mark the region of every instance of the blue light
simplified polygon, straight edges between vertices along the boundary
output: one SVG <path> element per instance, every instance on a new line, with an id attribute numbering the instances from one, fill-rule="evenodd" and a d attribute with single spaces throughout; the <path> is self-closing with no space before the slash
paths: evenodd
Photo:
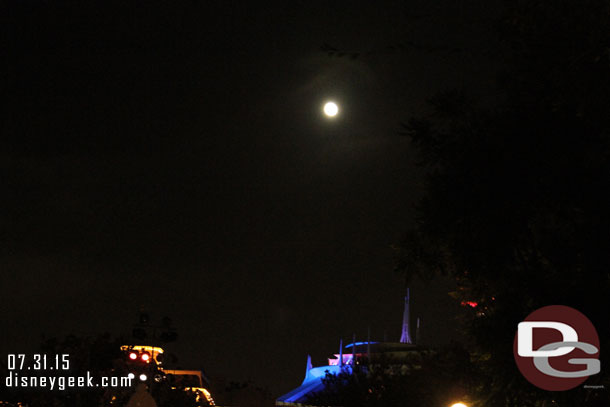
<path id="1" fill-rule="evenodd" d="M 351 373 L 351 367 L 343 365 L 345 366 L 326 366 L 316 367 L 309 370 L 303 383 L 298 388 L 294 389 L 288 393 L 283 395 L 277 399 L 278 402 L 290 405 L 296 403 L 304 403 L 308 395 L 324 390 L 324 384 L 323 380 L 326 376 L 327 373 L 336 375 L 342 372 L 346 372 Z"/>
<path id="2" fill-rule="evenodd" d="M 345 348 L 349 348 L 355 346 L 359 346 L 371 344 L 376 344 L 379 342 L 373 341 L 368 342 L 364 341 L 366 342 L 357 342 L 353 344 L 349 344 L 345 346 Z"/>

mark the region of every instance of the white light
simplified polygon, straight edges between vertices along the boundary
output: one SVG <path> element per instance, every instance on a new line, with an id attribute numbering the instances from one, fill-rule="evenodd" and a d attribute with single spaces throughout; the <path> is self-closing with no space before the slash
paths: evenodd
<path id="1" fill-rule="evenodd" d="M 141 381 L 145 381 L 147 380 L 147 376 L 145 374 L 141 374 L 139 377 Z"/>
<path id="2" fill-rule="evenodd" d="M 337 104 L 333 102 L 327 102 L 324 106 L 324 111 L 325 115 L 329 117 L 333 117 L 337 115 L 339 110 Z"/>
<path id="3" fill-rule="evenodd" d="M 136 376 L 132 373 L 129 373 L 128 376 L 129 379 L 134 379 L 135 377 Z"/>
<path id="4" fill-rule="evenodd" d="M 466 404 L 459 402 L 457 403 L 456 403 L 450 406 L 453 407 L 469 407 Z"/>

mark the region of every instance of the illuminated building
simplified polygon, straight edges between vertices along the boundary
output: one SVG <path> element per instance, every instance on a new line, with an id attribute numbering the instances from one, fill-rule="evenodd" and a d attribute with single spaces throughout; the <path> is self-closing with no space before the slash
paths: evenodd
<path id="1" fill-rule="evenodd" d="M 204 382 L 202 373 L 198 370 L 176 370 L 162 369 L 164 373 L 167 377 L 171 377 L 170 382 L 172 389 L 181 389 L 185 391 L 190 391 L 196 393 L 196 402 L 201 403 L 205 403 L 211 406 L 216 405 L 208 389 L 204 387 Z"/>
<path id="2" fill-rule="evenodd" d="M 310 396 L 325 389 L 323 381 L 327 374 L 351 373 L 353 364 L 370 363 L 382 359 L 399 361 L 396 367 L 406 369 L 406 365 L 401 365 L 400 361 L 417 362 L 420 358 L 421 350 L 411 339 L 410 330 L 409 291 L 406 293 L 400 342 L 374 341 L 370 340 L 359 342 L 354 341 L 344 347 L 341 342 L 338 353 L 328 359 L 328 365 L 313 367 L 309 355 L 307 359 L 305 377 L 300 386 L 281 396 L 276 401 L 276 406 L 302 407 L 307 405 L 307 401 Z M 416 340 L 419 336 L 419 320 L 417 320 Z"/>
<path id="3" fill-rule="evenodd" d="M 142 345 L 122 345 L 121 349 L 126 355 L 130 377 L 138 377 L 140 381 L 145 382 L 151 379 L 150 372 L 156 372 L 152 379 L 159 382 L 167 379 L 172 389 L 176 389 L 194 393 L 198 405 L 214 406 L 215 403 L 209 390 L 204 385 L 203 373 L 199 370 L 177 370 L 167 369 L 163 367 L 163 359 L 164 349 L 158 346 Z"/>

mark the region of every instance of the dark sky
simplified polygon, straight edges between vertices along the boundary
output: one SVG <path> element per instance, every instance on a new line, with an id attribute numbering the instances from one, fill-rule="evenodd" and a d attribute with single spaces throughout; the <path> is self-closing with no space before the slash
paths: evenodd
<path id="1" fill-rule="evenodd" d="M 414 1 L 361 4 L 357 2 L 285 2 L 278 6 L 244 3 L 152 1 L 135 6 L 120 2 L 21 1 L 1 2 L 2 64 L 2 95 L 0 164 L 2 168 L 0 279 L 0 308 L 3 325 L 0 335 L 2 354 L 40 343 L 40 335 L 127 333 L 142 306 L 158 321 L 166 314 L 173 318 L 181 339 L 172 346 L 184 367 L 203 367 L 210 376 L 241 380 L 250 378 L 280 394 L 301 382 L 308 352 L 317 364 L 337 348 L 338 338 L 364 337 L 369 325 L 374 338 L 399 339 L 404 287 L 401 276 L 394 273 L 391 246 L 414 221 L 414 205 L 421 194 L 422 175 L 407 139 L 398 135 L 401 123 L 424 111 L 426 100 L 442 89 L 459 87 L 484 95 L 493 75 L 483 54 L 496 11 L 492 2 Z M 447 283 L 416 283 L 412 292 L 414 313 L 423 317 L 423 340 L 434 345 L 452 337 L 454 307 L 447 295 Z M 342 109 L 340 117 L 330 122 L 320 114 L 323 101 L 334 98 Z M 330 57 L 320 49 L 325 44 L 362 54 L 357 59 Z"/>

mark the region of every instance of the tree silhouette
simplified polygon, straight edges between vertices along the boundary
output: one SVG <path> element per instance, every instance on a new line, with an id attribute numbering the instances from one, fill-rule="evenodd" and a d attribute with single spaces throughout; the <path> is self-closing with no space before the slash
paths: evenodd
<path id="1" fill-rule="evenodd" d="M 467 97 L 465 92 L 446 92 L 431 100 L 431 113 L 425 117 L 410 119 L 404 130 L 420 153 L 420 164 L 428 169 L 426 192 L 420 204 L 417 227 L 407 233 L 397 249 L 398 267 L 408 277 L 432 278 L 439 273 L 452 276 L 459 284 L 458 300 L 474 303 L 468 325 L 487 374 L 478 391 L 481 406 L 544 406 L 553 401 L 559 405 L 608 405 L 608 393 L 579 388 L 558 394 L 540 391 L 521 378 L 513 360 L 512 343 L 517 324 L 532 311 L 544 305 L 561 304 L 572 306 L 587 315 L 598 329 L 602 349 L 609 345 L 610 329 L 606 321 L 610 295 L 610 195 L 606 192 L 610 186 L 610 83 L 610 3 L 606 1 L 507 1 L 503 22 L 498 27 L 505 69 L 498 79 L 498 96 L 492 105 L 481 106 Z M 602 372 L 588 381 L 609 385 L 608 375 Z M 608 362 L 602 350 L 602 366 Z"/>
<path id="2" fill-rule="evenodd" d="M 401 359 L 379 356 L 369 362 L 366 358 L 362 358 L 359 363 L 353 367 L 348 367 L 340 374 L 327 374 L 323 380 L 324 386 L 323 390 L 310 396 L 305 404 L 323 406 L 366 407 L 433 406 L 444 406 L 463 398 L 476 383 L 476 378 L 480 373 L 472 362 L 469 354 L 459 345 L 454 344 L 434 351 L 415 351 L 411 358 Z"/>

